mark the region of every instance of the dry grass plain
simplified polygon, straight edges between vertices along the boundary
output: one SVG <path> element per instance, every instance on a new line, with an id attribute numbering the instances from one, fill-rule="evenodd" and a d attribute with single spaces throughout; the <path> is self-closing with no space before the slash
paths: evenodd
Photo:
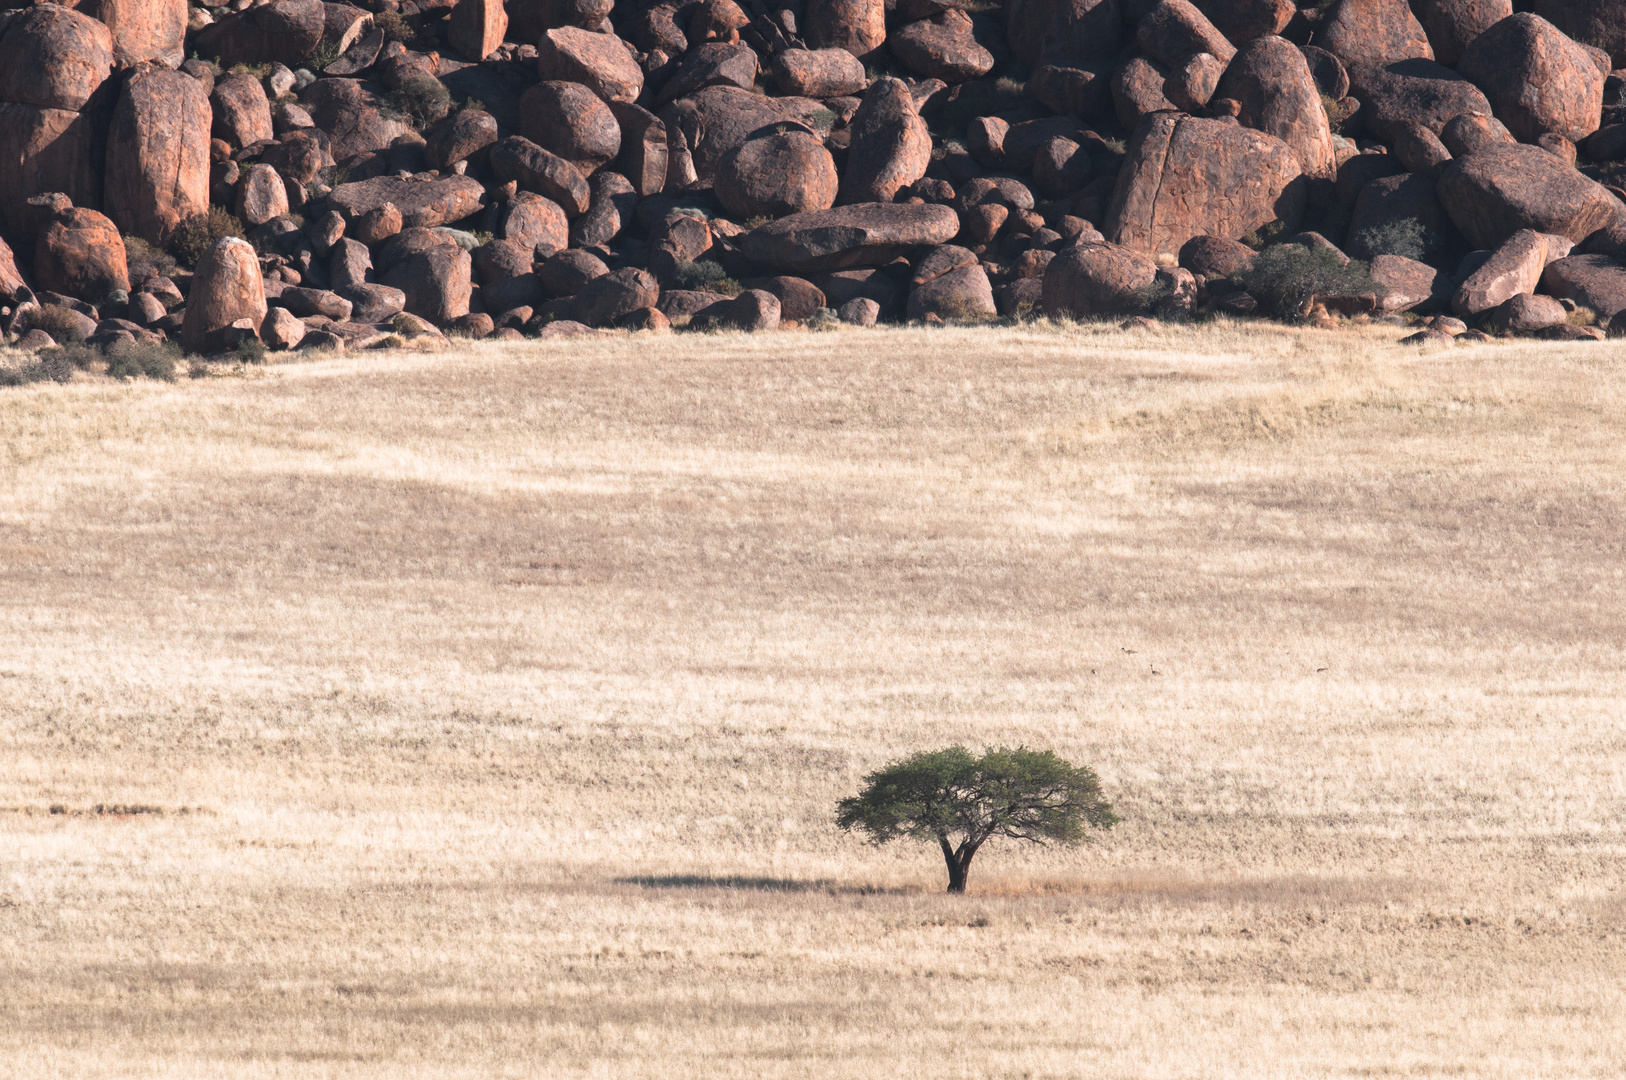
<path id="1" fill-rule="evenodd" d="M 165 384 L 48 386 L 0 392 L 0 1077 L 939 1078 L 1614 1077 L 1626 1073 L 1626 358 L 1620 345 L 1493 345 L 1422 354 L 1393 347 L 1394 330 L 1182 329 L 1143 334 L 1042 326 L 1029 330 L 921 330 L 607 340 L 355 357 Z M 1089 848 L 984 850 L 965 898 L 946 898 L 935 851 L 867 847 L 830 825 L 833 802 L 889 758 L 946 743 L 1041 745 L 1096 766 L 1125 823 Z"/>

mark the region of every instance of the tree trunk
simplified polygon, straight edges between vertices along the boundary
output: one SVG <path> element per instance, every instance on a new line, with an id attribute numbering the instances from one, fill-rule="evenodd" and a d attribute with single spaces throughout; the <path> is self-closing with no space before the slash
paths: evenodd
<path id="1" fill-rule="evenodd" d="M 951 846 L 946 837 L 940 837 L 940 843 L 946 862 L 949 878 L 947 892 L 951 894 L 964 894 L 966 887 L 970 863 L 977 847 L 969 842 L 961 844 L 958 850 Z"/>

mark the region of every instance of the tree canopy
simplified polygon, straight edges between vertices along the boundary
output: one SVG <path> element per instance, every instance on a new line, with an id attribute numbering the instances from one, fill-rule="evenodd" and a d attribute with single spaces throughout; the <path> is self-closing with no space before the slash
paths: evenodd
<path id="1" fill-rule="evenodd" d="M 877 845 L 901 838 L 938 842 L 947 863 L 950 893 L 964 893 L 970 862 L 980 846 L 995 835 L 1035 843 L 1057 842 L 1070 845 L 1086 840 L 1090 828 L 1109 828 L 1119 820 L 1101 794 L 1098 778 L 1091 768 L 1072 765 L 1049 751 L 997 748 L 976 756 L 961 745 L 919 753 L 866 776 L 862 792 L 839 803 L 836 821 L 841 829 L 862 831 Z"/>

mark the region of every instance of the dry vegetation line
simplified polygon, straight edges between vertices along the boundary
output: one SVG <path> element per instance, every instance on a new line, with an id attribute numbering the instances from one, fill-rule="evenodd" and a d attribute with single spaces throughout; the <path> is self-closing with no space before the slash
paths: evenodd
<path id="1" fill-rule="evenodd" d="M 1614 1076 L 1626 1069 L 1623 668 L 1626 376 L 1615 346 L 1490 346 L 1400 354 L 1380 335 L 1247 328 L 1127 334 L 1040 326 L 1031 331 L 917 330 L 578 343 L 344 358 L 169 385 L 66 385 L 0 393 L 0 890 L 0 1077 L 967 1077 Z M 868 771 L 915 748 L 1031 744 L 1095 765 L 1123 824 L 1077 851 L 989 849 L 965 898 L 946 899 L 932 851 L 865 847 L 834 829 L 831 808 Z"/>

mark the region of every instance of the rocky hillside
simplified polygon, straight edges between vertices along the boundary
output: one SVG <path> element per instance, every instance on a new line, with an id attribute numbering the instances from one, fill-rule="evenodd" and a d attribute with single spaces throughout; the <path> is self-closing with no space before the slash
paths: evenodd
<path id="1" fill-rule="evenodd" d="M 748 328 L 1026 315 L 1183 315 L 1208 310 L 1296 318 L 1431 313 L 1423 338 L 1490 331 L 1598 337 L 1626 304 L 1626 150 L 1626 0 L 1428 0 L 1333 0 L 1302 8 L 1283 0 L 761 0 L 363 0 L 363 6 L 307 0 L 85 0 L 75 8 L 46 2 L 0 15 L 0 288 L 8 336 L 23 345 L 176 340 L 189 351 L 363 347 L 393 335 L 549 336 L 601 328 L 728 325 Z"/>

